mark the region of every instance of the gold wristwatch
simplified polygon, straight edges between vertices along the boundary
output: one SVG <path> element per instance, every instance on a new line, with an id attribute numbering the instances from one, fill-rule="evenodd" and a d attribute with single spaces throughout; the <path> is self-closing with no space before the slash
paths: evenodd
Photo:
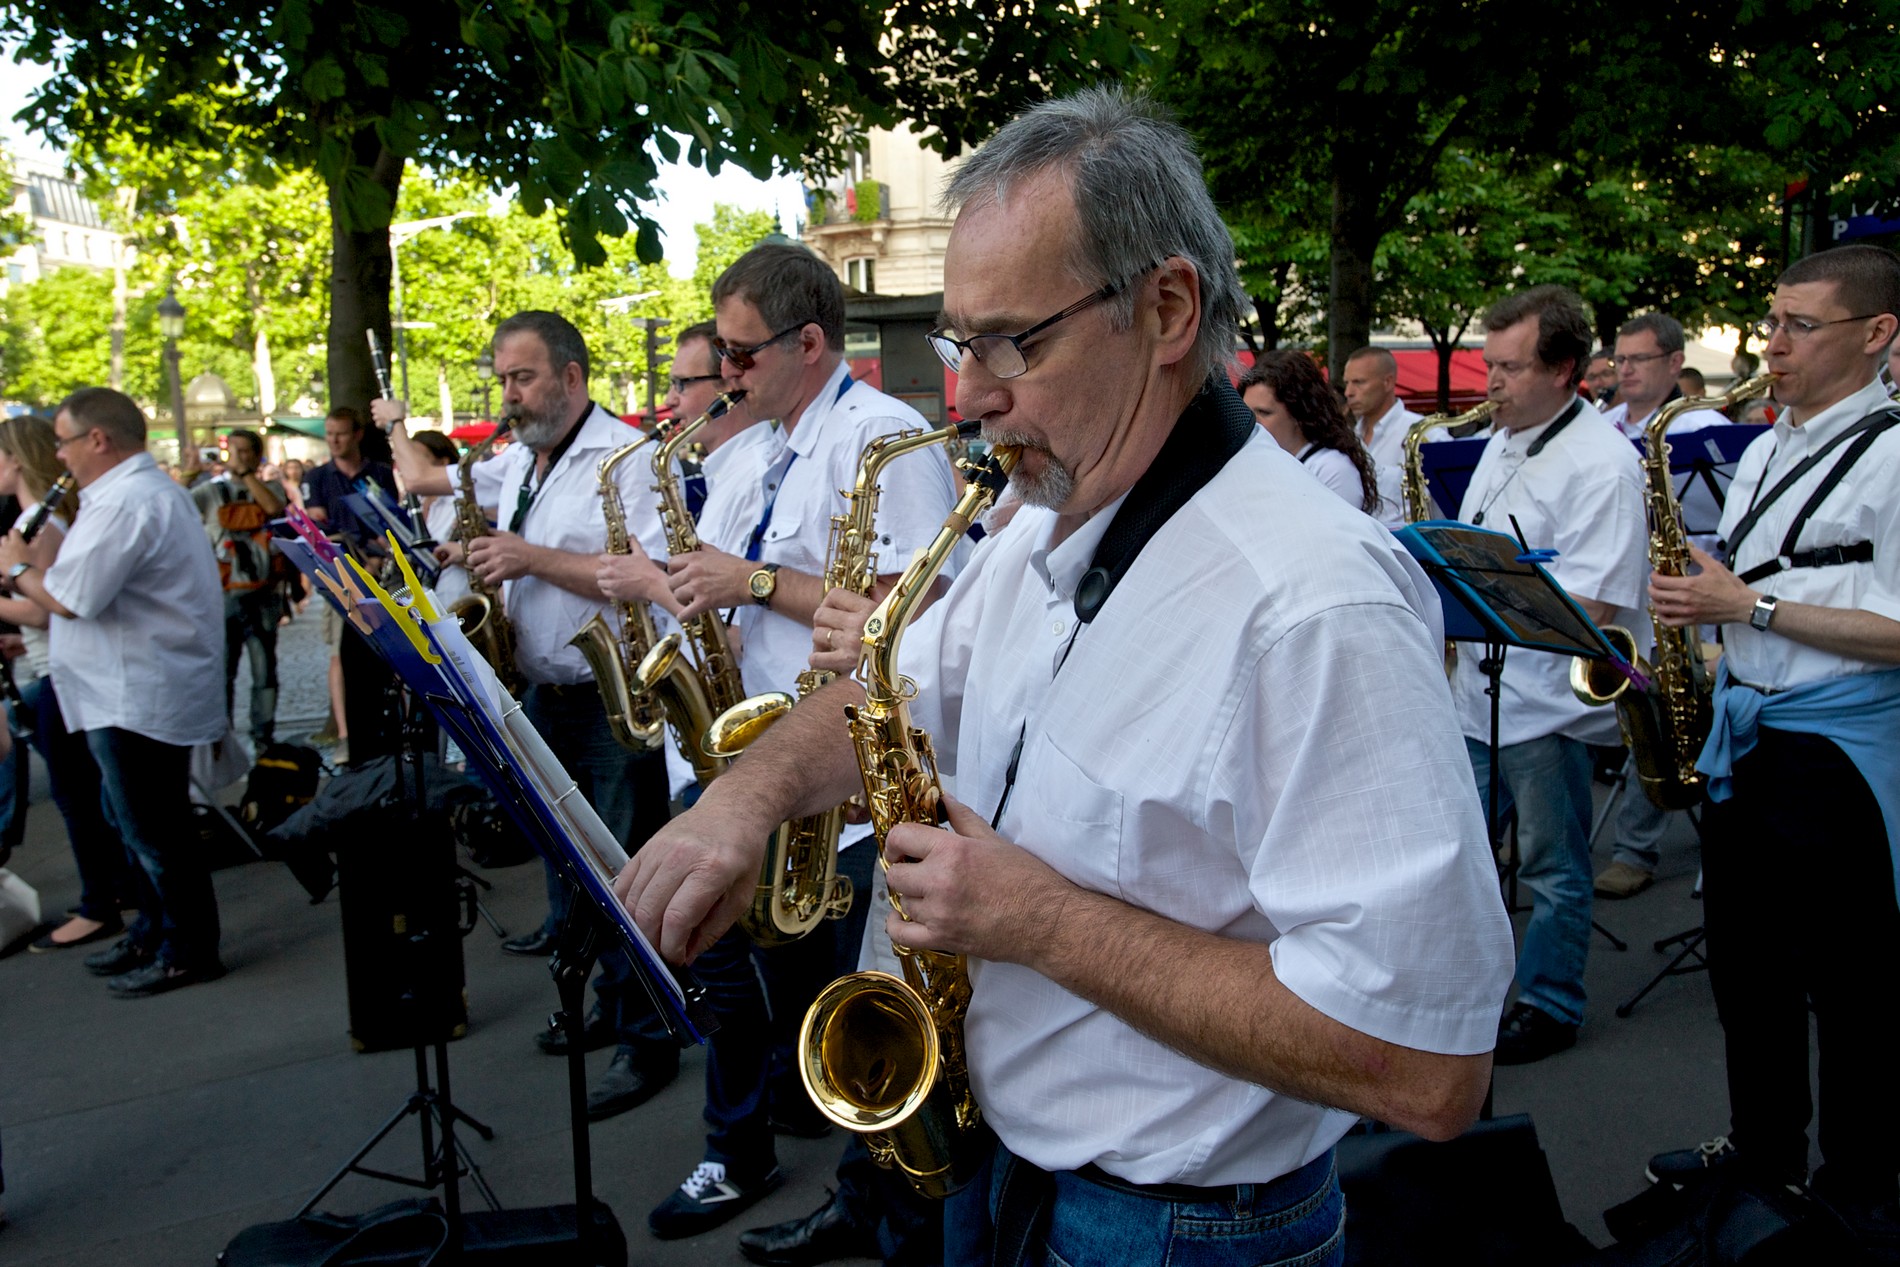
<path id="1" fill-rule="evenodd" d="M 776 563 L 766 563 L 750 575 L 748 582 L 748 589 L 754 601 L 759 605 L 769 608 L 776 589 L 776 574 L 780 565 Z"/>

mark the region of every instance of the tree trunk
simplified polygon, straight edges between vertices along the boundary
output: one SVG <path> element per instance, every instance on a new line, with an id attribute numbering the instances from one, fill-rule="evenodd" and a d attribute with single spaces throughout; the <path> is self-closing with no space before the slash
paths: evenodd
<path id="1" fill-rule="evenodd" d="M 1435 412 L 1442 414 L 1450 413 L 1451 360 L 1455 345 L 1448 331 L 1441 330 L 1428 323 L 1421 323 L 1433 347 L 1437 363 Z"/>
<path id="2" fill-rule="evenodd" d="M 1328 362 L 1333 383 L 1342 381 L 1345 362 L 1352 352 L 1369 345 L 1373 310 L 1373 261 L 1379 238 L 1376 211 L 1379 190 L 1369 174 L 1347 166 L 1354 160 L 1340 155 L 1341 145 L 1335 142 L 1330 239 L 1330 286 L 1328 300 Z"/>
<path id="3" fill-rule="evenodd" d="M 367 421 L 369 404 L 379 393 L 364 331 L 375 330 L 385 347 L 390 346 L 390 299 L 391 267 L 389 215 L 381 216 L 382 224 L 369 228 L 350 228 L 340 192 L 333 184 L 328 191 L 333 245 L 327 354 L 327 407 L 351 406 Z M 368 147 L 359 147 L 359 156 L 370 150 L 366 163 L 372 180 L 387 193 L 392 210 L 405 160 L 373 144 L 373 139 Z"/>

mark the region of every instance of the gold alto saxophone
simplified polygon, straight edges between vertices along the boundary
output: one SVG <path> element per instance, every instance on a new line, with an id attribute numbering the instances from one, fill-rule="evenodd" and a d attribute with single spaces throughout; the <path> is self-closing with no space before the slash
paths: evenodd
<path id="1" fill-rule="evenodd" d="M 471 591 L 449 607 L 469 641 L 491 665 L 505 689 L 516 695 L 520 690 L 513 633 L 504 611 L 502 590 L 483 581 L 474 568 L 465 566 Z M 465 550 L 476 540 L 494 531 L 478 503 L 472 473 L 473 465 L 488 455 L 509 430 L 509 423 L 503 420 L 486 439 L 471 447 L 457 466 L 462 495 L 457 499 L 454 539 L 463 544 Z"/>
<path id="2" fill-rule="evenodd" d="M 821 992 L 801 1024 L 797 1061 L 807 1091 L 828 1121 L 866 1136 L 867 1147 L 879 1164 L 898 1167 L 920 1195 L 939 1199 L 966 1185 L 976 1169 L 973 1131 L 981 1117 L 970 1088 L 962 1027 L 971 994 L 965 957 L 895 945 L 904 976 L 861 971 L 841 978 Z M 930 737 L 910 723 L 909 704 L 916 688 L 896 670 L 899 639 L 955 545 L 1002 491 L 1020 451 L 1003 447 L 981 461 L 962 465 L 968 485 L 932 544 L 915 559 L 866 622 L 863 637 L 866 701 L 846 714 L 880 851 L 892 826 L 902 822 L 940 823 L 942 793 Z M 908 919 L 898 896 L 891 895 L 893 909 Z"/>
<path id="3" fill-rule="evenodd" d="M 1695 764 L 1708 734 L 1712 717 L 1712 686 L 1696 626 L 1671 627 L 1658 620 L 1651 608 L 1655 650 L 1649 662 L 1635 655 L 1635 641 L 1629 630 L 1613 625 L 1602 627 L 1605 636 L 1637 673 L 1651 680 L 1649 690 L 1633 689 L 1629 678 L 1610 661 L 1573 657 L 1569 685 L 1580 700 L 1594 706 L 1614 703 L 1623 740 L 1633 756 L 1639 784 L 1653 803 L 1665 810 L 1689 808 L 1702 801 L 1706 781 Z M 1645 428 L 1643 464 L 1649 529 L 1649 559 L 1655 575 L 1687 576 L 1692 563 L 1669 468 L 1668 427 L 1675 418 L 1695 409 L 1726 409 L 1770 390 L 1776 375 L 1763 373 L 1711 398 L 1679 398 L 1665 404 Z"/>
<path id="4" fill-rule="evenodd" d="M 1484 401 L 1472 409 L 1456 415 L 1436 414 L 1420 419 L 1409 426 L 1402 444 L 1402 496 L 1406 522 L 1415 523 L 1427 519 L 1432 511 L 1421 457 L 1425 437 L 1433 428 L 1446 427 L 1454 438 L 1464 438 L 1476 432 L 1497 408 L 1496 402 Z"/>
<path id="5" fill-rule="evenodd" d="M 634 669 L 633 688 L 654 695 L 661 703 L 681 751 L 702 785 L 709 783 L 728 765 L 728 752 L 739 749 L 765 726 L 748 727 L 734 718 L 734 727 L 716 747 L 708 738 L 715 719 L 746 699 L 740 672 L 719 613 L 714 609 L 683 623 L 683 633 L 671 633 L 653 643 Z M 670 556 L 696 551 L 700 544 L 673 460 L 705 425 L 731 408 L 746 394 L 737 390 L 717 397 L 706 413 L 678 427 L 655 447 L 651 463 Z M 761 706 L 776 709 L 789 696 L 760 696 Z M 690 639 L 695 653 L 690 661 L 685 653 L 685 642 Z"/>
<path id="6" fill-rule="evenodd" d="M 767 854 L 753 902 L 739 922 L 753 942 L 766 946 L 786 944 L 811 932 L 822 920 L 840 918 L 849 911 L 853 897 L 850 879 L 836 875 L 838 838 L 843 824 L 843 805 L 779 825 Z M 875 518 L 881 491 L 878 480 L 884 467 L 897 458 L 917 450 L 956 442 L 977 425 L 969 422 L 926 431 L 905 431 L 874 438 L 861 453 L 858 472 L 845 512 L 832 518 L 824 583 L 827 592 L 838 588 L 869 596 L 877 580 Z M 776 721 L 790 703 L 771 712 L 761 699 L 743 702 L 736 713 L 721 716 L 713 725 L 717 733 L 750 731 Z M 831 682 L 834 673 L 806 668 L 796 679 L 797 698 L 802 699 Z"/>
<path id="7" fill-rule="evenodd" d="M 633 751 L 649 751 L 664 742 L 666 716 L 662 706 L 652 693 L 631 688 L 633 670 L 659 637 L 648 603 L 618 600 L 610 605 L 617 618 L 618 634 L 603 613 L 596 612 L 568 643 L 580 649 L 592 669 L 594 680 L 603 697 L 608 724 L 615 741 Z M 606 553 L 620 555 L 631 554 L 633 546 L 626 524 L 625 509 L 613 474 L 618 466 L 652 439 L 646 436 L 614 449 L 597 466 L 598 487 L 606 526 Z"/>

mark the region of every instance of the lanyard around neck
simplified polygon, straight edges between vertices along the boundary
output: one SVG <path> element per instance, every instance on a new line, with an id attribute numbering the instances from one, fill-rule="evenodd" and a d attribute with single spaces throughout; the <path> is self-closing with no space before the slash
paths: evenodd
<path id="1" fill-rule="evenodd" d="M 594 406 L 589 399 L 581 416 L 551 452 L 538 480 L 532 462 L 526 470 L 518 494 L 516 507 L 510 521 L 509 533 L 519 535 L 529 512 L 548 482 L 562 458 L 576 440 Z"/>
<path id="2" fill-rule="evenodd" d="M 1473 526 L 1482 526 L 1488 510 L 1519 475 L 1527 464 L 1533 459 L 1575 419 L 1581 411 L 1583 403 L 1581 397 L 1574 398 L 1569 407 L 1528 447 L 1523 461 L 1518 464 L 1483 504 L 1472 520 Z"/>

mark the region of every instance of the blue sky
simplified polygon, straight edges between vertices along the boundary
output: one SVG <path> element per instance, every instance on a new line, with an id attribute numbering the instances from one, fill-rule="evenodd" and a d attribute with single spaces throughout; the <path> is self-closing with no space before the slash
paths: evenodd
<path id="1" fill-rule="evenodd" d="M 677 277 L 691 277 L 696 257 L 695 224 L 709 219 L 713 204 L 723 202 L 748 210 L 777 211 L 783 228 L 789 233 L 803 207 L 802 189 L 796 177 L 780 177 L 764 183 L 730 165 L 714 178 L 698 167 L 662 164 L 661 188 L 669 195 L 652 212 L 661 227 L 670 272 Z M 44 142 L 13 120 L 45 75 L 41 67 L 31 63 L 14 64 L 11 47 L 0 47 L 0 136 L 10 151 L 58 160 Z"/>

